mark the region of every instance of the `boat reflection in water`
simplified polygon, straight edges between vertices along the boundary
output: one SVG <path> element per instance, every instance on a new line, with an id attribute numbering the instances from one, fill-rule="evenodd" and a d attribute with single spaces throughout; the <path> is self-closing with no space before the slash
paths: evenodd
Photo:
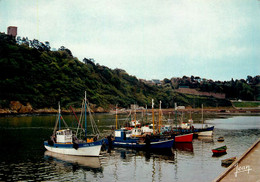
<path id="1" fill-rule="evenodd" d="M 152 158 L 156 158 L 165 160 L 170 161 L 170 162 L 175 160 L 175 157 L 174 152 L 172 148 L 168 149 L 160 150 L 150 150 L 146 151 L 142 150 L 134 150 L 126 148 L 115 148 L 111 150 L 115 152 L 115 154 L 120 154 L 120 157 L 127 162 L 127 161 L 131 160 L 132 157 L 140 156 L 141 157 L 145 157 L 145 160 L 148 161 Z"/>
<path id="2" fill-rule="evenodd" d="M 91 157 L 77 156 L 67 155 L 51 152 L 49 151 L 45 151 L 44 156 L 45 159 L 50 162 L 54 162 L 62 165 L 66 168 L 72 166 L 73 173 L 74 172 L 79 169 L 82 169 L 88 171 L 92 171 L 96 173 L 98 172 L 102 172 L 103 170 L 101 166 L 100 159 L 97 157 Z"/>
<path id="3" fill-rule="evenodd" d="M 185 151 L 191 153 L 193 153 L 193 143 L 175 143 L 173 147 L 175 150 L 180 151 Z"/>
<path id="4" fill-rule="evenodd" d="M 197 139 L 201 141 L 206 143 L 210 143 L 214 142 L 213 137 L 211 136 L 198 136 L 198 138 Z"/>

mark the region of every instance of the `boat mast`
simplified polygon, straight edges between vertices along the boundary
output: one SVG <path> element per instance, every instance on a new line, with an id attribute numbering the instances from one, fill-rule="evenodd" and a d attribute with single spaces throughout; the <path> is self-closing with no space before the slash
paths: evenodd
<path id="1" fill-rule="evenodd" d="M 153 135 L 155 132 L 155 130 L 154 125 L 155 127 L 154 122 L 154 99 L 152 99 L 152 114 L 153 128 Z"/>
<path id="2" fill-rule="evenodd" d="M 134 109 L 135 113 L 134 117 L 135 121 L 135 129 L 136 127 L 136 104 L 134 104 Z"/>
<path id="3" fill-rule="evenodd" d="M 87 140 L 87 113 L 86 109 L 87 111 L 86 98 L 86 90 L 85 92 L 85 96 L 84 100 L 85 104 L 85 137 Z"/>
<path id="4" fill-rule="evenodd" d="M 203 103 L 202 105 L 202 129 L 203 127 L 204 122 L 203 119 Z"/>
<path id="5" fill-rule="evenodd" d="M 160 100 L 159 104 L 160 102 L 159 111 L 159 128 L 158 126 L 159 130 L 159 134 L 160 133 L 161 121 L 161 113 L 162 115 L 161 110 L 161 104 L 162 102 Z"/>
<path id="6" fill-rule="evenodd" d="M 175 118 L 176 130 L 177 128 L 177 103 L 175 103 Z"/>
<path id="7" fill-rule="evenodd" d="M 147 104 L 146 106 L 146 124 L 147 122 Z"/>
<path id="8" fill-rule="evenodd" d="M 59 101 L 58 105 L 59 119 L 59 131 L 61 128 L 61 121 L 60 123 L 61 114 L 60 103 Z"/>
<path id="9" fill-rule="evenodd" d="M 132 113 L 132 107 L 130 110 L 130 119 L 129 123 L 132 124 L 132 119 L 131 114 L 132 116 L 131 111 Z M 129 125 L 128 124 L 128 126 L 129 126 Z"/>
<path id="10" fill-rule="evenodd" d="M 116 130 L 117 128 L 117 103 L 116 105 Z"/>
<path id="11" fill-rule="evenodd" d="M 141 127 L 143 125 L 144 119 L 144 109 L 142 109 L 142 120 Z"/>

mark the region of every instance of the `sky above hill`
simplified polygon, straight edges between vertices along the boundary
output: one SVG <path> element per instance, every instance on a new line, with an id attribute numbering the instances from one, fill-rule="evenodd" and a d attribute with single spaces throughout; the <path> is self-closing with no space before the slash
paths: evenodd
<path id="1" fill-rule="evenodd" d="M 81 60 L 85 57 L 94 58 L 96 63 L 112 68 L 124 69 L 130 74 L 143 79 L 161 79 L 174 77 L 193 76 L 216 80 L 246 79 L 247 75 L 255 76 L 260 74 L 260 0 L 162 0 L 134 0 L 128 1 L 116 0 L 0 0 L 0 32 L 7 32 L 7 26 L 17 26 L 19 36 L 42 41 L 49 41 L 51 47 L 57 49 L 61 46 L 65 46 L 71 50 L 74 56 Z"/>

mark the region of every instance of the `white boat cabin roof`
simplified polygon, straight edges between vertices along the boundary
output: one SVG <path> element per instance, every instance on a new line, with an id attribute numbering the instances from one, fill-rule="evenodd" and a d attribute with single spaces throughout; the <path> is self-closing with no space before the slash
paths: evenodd
<path id="1" fill-rule="evenodd" d="M 68 129 L 62 129 L 64 130 L 60 130 L 56 131 L 56 135 L 72 135 L 72 130 Z"/>

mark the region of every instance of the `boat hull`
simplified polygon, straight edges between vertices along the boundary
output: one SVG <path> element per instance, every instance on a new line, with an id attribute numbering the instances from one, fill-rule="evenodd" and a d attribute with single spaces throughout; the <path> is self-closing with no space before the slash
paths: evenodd
<path id="1" fill-rule="evenodd" d="M 213 154 L 221 154 L 226 153 L 226 149 L 220 150 L 213 150 L 215 149 L 212 150 Z"/>
<path id="2" fill-rule="evenodd" d="M 99 156 L 101 151 L 102 143 L 101 141 L 89 143 L 83 143 L 76 145 L 78 146 L 74 148 L 73 144 L 57 144 L 49 145 L 47 141 L 45 141 L 44 144 L 45 148 L 49 151 L 61 154 L 71 155 L 80 156 Z"/>
<path id="3" fill-rule="evenodd" d="M 175 142 L 192 142 L 193 138 L 193 133 L 191 133 L 189 134 L 179 135 L 175 136 Z"/>
<path id="4" fill-rule="evenodd" d="M 198 134 L 200 132 L 209 131 L 213 131 L 214 130 L 214 126 L 210 126 L 212 127 L 203 128 L 199 128 L 189 129 L 181 129 L 177 128 L 179 129 L 175 129 L 173 130 L 179 132 L 184 133 L 191 133 Z"/>
<path id="5" fill-rule="evenodd" d="M 168 140 L 163 140 L 151 142 L 150 144 L 142 143 L 138 143 L 138 142 L 133 140 L 127 141 L 113 141 L 113 146 L 118 147 L 134 148 L 139 149 L 160 149 L 171 148 L 173 146 L 174 140 L 175 139 L 170 139 Z"/>
<path id="6" fill-rule="evenodd" d="M 225 146 L 223 146 L 218 148 L 212 149 L 213 155 L 219 155 L 226 154 L 227 147 Z"/>
<path id="7" fill-rule="evenodd" d="M 198 136 L 212 136 L 213 134 L 213 130 L 209 131 L 202 131 L 197 133 Z"/>
<path id="8" fill-rule="evenodd" d="M 228 167 L 230 165 L 236 160 L 236 157 L 232 157 L 227 159 L 221 160 L 221 165 L 224 166 Z"/>

